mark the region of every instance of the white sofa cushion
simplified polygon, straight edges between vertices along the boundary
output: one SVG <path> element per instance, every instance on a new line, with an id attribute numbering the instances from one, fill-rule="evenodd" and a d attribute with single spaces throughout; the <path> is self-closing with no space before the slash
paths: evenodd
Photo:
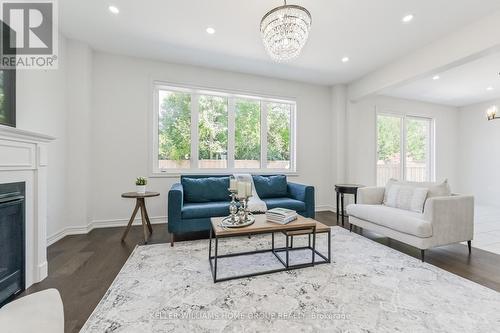
<path id="1" fill-rule="evenodd" d="M 387 205 L 388 194 L 391 187 L 396 185 L 401 186 L 408 186 L 416 188 L 428 188 L 427 198 L 446 196 L 451 196 L 451 190 L 447 180 L 443 181 L 442 183 L 426 182 L 419 182 L 401 181 L 393 179 L 390 179 L 386 185 L 383 204 Z"/>
<path id="2" fill-rule="evenodd" d="M 424 220 L 422 214 L 382 205 L 371 205 L 356 204 L 347 206 L 347 213 L 360 219 L 404 233 L 416 236 L 422 238 L 432 237 L 432 226 L 431 222 Z"/>
<path id="3" fill-rule="evenodd" d="M 407 210 L 419 213 L 423 213 L 424 205 L 428 193 L 428 189 L 423 187 L 419 187 L 396 185 L 391 185 L 387 191 L 387 195 L 386 206 Z"/>

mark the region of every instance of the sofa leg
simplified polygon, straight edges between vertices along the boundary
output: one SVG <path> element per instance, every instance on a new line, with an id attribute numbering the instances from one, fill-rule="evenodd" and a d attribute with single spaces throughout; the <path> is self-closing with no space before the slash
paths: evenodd
<path id="1" fill-rule="evenodd" d="M 471 254 L 471 240 L 469 240 L 468 242 L 467 240 L 469 254 Z"/>
<path id="2" fill-rule="evenodd" d="M 422 249 L 421 252 L 421 261 L 424 262 L 425 256 L 425 250 Z"/>
<path id="3" fill-rule="evenodd" d="M 350 224 L 350 228 L 349 226 L 350 232 L 352 232 L 352 230 L 353 224 Z"/>
<path id="4" fill-rule="evenodd" d="M 174 245 L 175 239 L 175 234 L 173 233 L 170 235 L 172 236 L 171 241 L 171 247 L 175 246 Z"/>

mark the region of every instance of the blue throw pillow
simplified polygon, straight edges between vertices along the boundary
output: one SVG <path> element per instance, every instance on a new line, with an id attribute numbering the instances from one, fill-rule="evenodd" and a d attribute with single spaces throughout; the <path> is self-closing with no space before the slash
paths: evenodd
<path id="1" fill-rule="evenodd" d="M 288 197 L 287 184 L 286 176 L 282 175 L 268 176 L 264 176 L 254 175 L 253 178 L 256 190 L 260 198 L 271 198 Z"/>
<path id="2" fill-rule="evenodd" d="M 198 203 L 217 201 L 229 201 L 229 193 L 228 189 L 230 185 L 229 177 L 216 177 L 196 178 L 182 177 L 181 182 L 183 188 L 185 201 L 189 202 Z"/>

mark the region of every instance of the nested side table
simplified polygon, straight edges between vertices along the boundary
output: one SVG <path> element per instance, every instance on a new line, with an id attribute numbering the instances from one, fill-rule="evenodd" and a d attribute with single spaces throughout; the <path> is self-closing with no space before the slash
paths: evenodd
<path id="1" fill-rule="evenodd" d="M 354 202 L 357 203 L 357 192 L 358 188 L 363 187 L 363 185 L 353 184 L 337 184 L 335 185 L 336 197 L 336 214 L 337 224 L 339 221 L 339 216 L 341 216 L 342 220 L 342 226 L 344 226 L 345 211 L 344 210 L 344 196 L 345 194 L 349 194 L 354 195 Z M 340 215 L 339 212 L 339 207 L 341 208 L 340 211 Z M 340 207 L 339 204 L 339 200 L 340 202 Z"/>
<path id="2" fill-rule="evenodd" d="M 124 198 L 136 198 L 136 205 L 132 215 L 125 231 L 121 239 L 122 243 L 124 241 L 129 231 L 139 209 L 141 210 L 141 219 L 143 228 L 144 238 L 144 243 L 147 244 L 149 237 L 153 232 L 152 228 L 146 208 L 145 202 L 145 198 L 151 197 L 155 197 L 160 195 L 160 193 L 156 192 L 136 193 L 138 192 L 128 192 L 121 195 Z M 149 235 L 147 234 L 149 230 Z"/>

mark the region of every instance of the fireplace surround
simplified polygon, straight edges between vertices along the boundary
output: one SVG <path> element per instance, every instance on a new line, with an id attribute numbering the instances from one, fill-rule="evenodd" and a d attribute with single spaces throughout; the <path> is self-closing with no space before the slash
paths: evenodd
<path id="1" fill-rule="evenodd" d="M 47 189 L 48 177 L 48 150 L 50 143 L 54 138 L 43 134 L 35 133 L 11 127 L 0 125 L 0 184 L 24 183 L 24 233 L 25 237 L 24 256 L 24 287 L 26 288 L 46 278 L 48 273 L 47 262 L 47 199 L 48 193 Z M 0 252 L 0 256 L 5 255 Z"/>

